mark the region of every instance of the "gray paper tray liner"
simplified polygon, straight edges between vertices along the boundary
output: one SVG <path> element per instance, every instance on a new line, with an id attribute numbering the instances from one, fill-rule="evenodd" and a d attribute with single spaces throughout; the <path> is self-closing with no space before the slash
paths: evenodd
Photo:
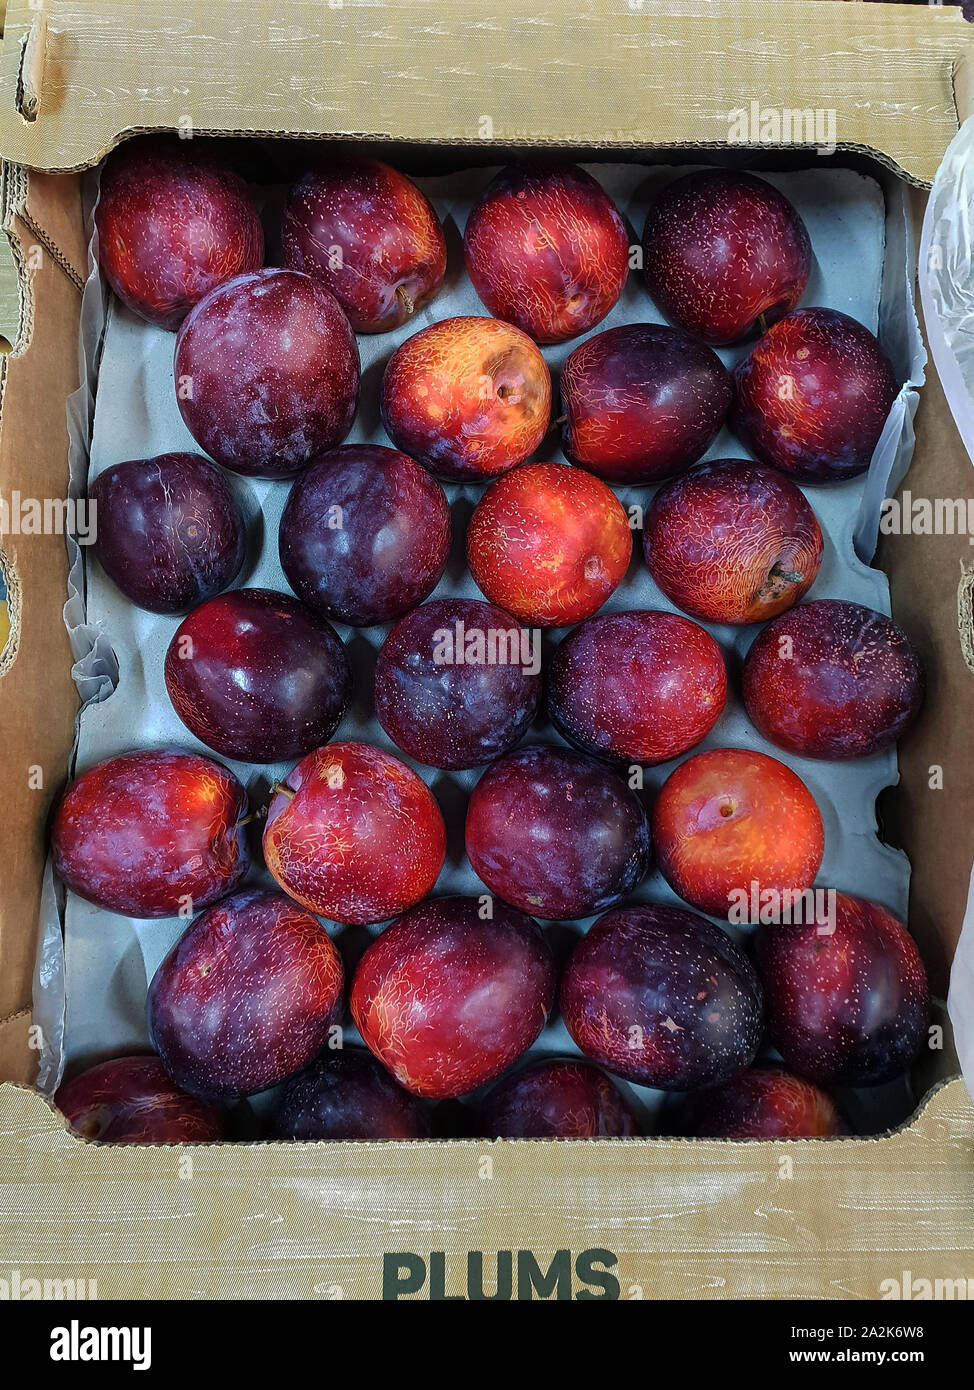
<path id="1" fill-rule="evenodd" d="M 865 563 L 874 549 L 882 500 L 905 472 L 913 445 L 912 421 L 925 361 L 913 304 L 908 212 L 902 188 L 841 169 L 762 175 L 792 198 L 808 225 L 817 260 L 803 302 L 841 308 L 880 333 L 903 383 L 867 475 L 837 486 L 805 488 L 826 536 L 825 558 L 811 597 L 844 597 L 889 613 L 888 580 Z M 147 1044 L 144 1005 L 147 982 L 185 923 L 131 920 L 101 910 L 68 893 L 63 922 L 64 966 L 59 968 L 63 926 L 51 893 L 45 897 L 41 957 L 47 965 L 35 999 L 35 1017 L 43 1024 L 42 1086 L 54 1087 L 66 1062 L 85 1063 Z M 74 645 L 76 678 L 87 703 L 80 717 L 76 753 L 78 771 L 131 747 L 172 744 L 207 752 L 178 720 L 167 698 L 162 673 L 164 653 L 179 620 L 142 613 L 123 597 L 92 558 L 86 570 L 75 552 L 65 616 Z M 82 314 L 83 386 L 69 404 L 72 486 L 82 493 L 90 466 L 92 476 L 119 460 L 196 447 L 178 413 L 172 382 L 173 335 L 146 325 L 105 294 L 96 272 L 96 247 L 92 244 Z M 763 743 L 732 692 L 724 716 L 700 747 L 729 745 L 761 747 L 788 762 L 806 780 L 822 809 L 827 847 L 818 882 L 877 899 L 905 918 L 910 864 L 876 837 L 875 797 L 899 776 L 893 752 L 845 765 L 792 758 Z M 399 343 L 435 319 L 485 312 L 463 271 L 460 242 L 467 212 L 494 170 L 479 170 L 419 181 L 444 221 L 450 254 L 446 283 L 433 303 L 397 333 L 359 337 L 363 374 L 362 403 L 350 440 L 389 443 L 379 423 L 378 396 L 383 365 Z M 288 589 L 277 559 L 276 528 L 290 484 L 229 477 L 250 516 L 263 512 L 263 527 L 238 583 Z M 639 237 L 651 188 L 685 170 L 594 164 L 590 169 L 604 184 Z M 631 571 L 602 611 L 634 607 L 674 608 L 650 580 L 637 538 Z M 370 741 L 401 755 L 371 716 L 369 694 L 360 690 L 336 737 Z M 661 321 L 636 272 L 616 308 L 593 332 L 627 322 Z M 436 894 L 480 892 L 483 886 L 463 858 L 455 828 Z M 412 764 L 454 814 L 481 771 L 448 774 Z M 271 782 L 289 768 L 229 763 L 259 803 Z M 729 658 L 732 676 L 756 629 L 710 626 Z M 377 650 L 387 628 L 341 629 L 356 667 L 368 666 L 361 644 Z M 460 532 L 482 488 L 447 485 L 456 531 Z M 480 596 L 462 565 L 451 563 L 436 595 Z M 558 1019 L 537 1042 L 535 1051 L 576 1051 Z M 678 901 L 656 871 L 632 898 Z M 747 456 L 741 445 L 725 429 L 707 456 Z M 554 376 L 578 340 L 543 350 Z M 647 505 L 652 489 L 620 488 L 622 503 Z M 646 788 L 658 789 L 674 763 L 647 770 Z M 631 1087 L 637 1101 L 651 1109 L 659 1095 Z M 539 456 L 562 460 L 551 434 Z M 747 348 L 731 348 L 719 354 L 731 366 Z M 561 741 L 545 726 L 529 735 Z M 340 947 L 345 933 L 363 929 L 332 927 Z M 279 190 L 268 190 L 268 206 L 279 206 Z M 277 239 L 268 218 L 269 246 Z"/>

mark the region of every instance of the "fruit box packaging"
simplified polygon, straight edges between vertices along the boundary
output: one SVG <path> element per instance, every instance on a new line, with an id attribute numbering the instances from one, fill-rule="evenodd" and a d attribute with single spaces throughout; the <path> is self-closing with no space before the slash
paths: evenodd
<path id="1" fill-rule="evenodd" d="M 826 815 L 828 856 L 818 880 L 880 899 L 908 919 L 940 998 L 964 917 L 974 849 L 974 780 L 964 719 L 973 645 L 967 535 L 881 534 L 876 569 L 868 568 L 884 496 L 967 497 L 970 465 L 943 391 L 967 430 L 964 363 L 949 297 L 961 241 L 951 217 L 964 179 L 938 180 L 934 241 L 946 252 L 927 281 L 937 362 L 927 361 L 910 457 L 923 354 L 911 303 L 913 240 L 926 195 L 968 104 L 967 33 L 955 12 L 912 14 L 890 6 L 692 4 L 675 17 L 656 4 L 601 3 L 569 21 L 552 2 L 516 19 L 462 3 L 446 21 L 423 3 L 398 7 L 394 17 L 361 6 L 211 7 L 205 29 L 219 36 L 221 82 L 193 5 L 168 1 L 149 20 L 125 4 L 101 15 L 88 3 L 9 6 L 0 69 L 3 216 L 13 255 L 0 276 L 0 327 L 7 335 L 0 428 L 0 481 L 4 496 L 63 498 L 82 469 L 190 444 L 165 375 L 172 338 L 107 305 L 90 262 L 88 218 L 99 159 L 127 132 L 153 128 L 248 137 L 256 182 L 285 182 L 301 160 L 285 137 L 352 137 L 419 178 L 447 225 L 452 264 L 468 202 L 492 168 L 520 149 L 553 144 L 588 164 L 639 230 L 644 188 L 674 166 L 724 162 L 765 174 L 793 197 L 813 231 L 822 301 L 877 327 L 903 387 L 869 475 L 812 497 L 830 545 L 814 597 L 844 596 L 893 613 L 917 644 L 929 674 L 925 713 L 895 758 L 876 756 L 865 766 L 799 763 Z M 619 1296 L 877 1297 L 884 1280 L 974 1276 L 974 1114 L 949 1038 L 910 1075 L 911 1097 L 893 1087 L 860 1121 L 880 1137 L 764 1143 L 675 1139 L 307 1144 L 228 1143 L 184 1148 L 103 1145 L 73 1137 L 45 1099 L 65 1054 L 93 1059 L 143 1042 L 140 991 L 182 924 L 123 920 L 69 899 L 64 936 L 46 856 L 46 818 L 77 754 L 79 770 L 129 745 L 194 744 L 166 705 L 157 674 L 174 623 L 124 609 L 94 565 L 88 577 L 59 534 L 1 538 L 12 633 L 0 664 L 0 717 L 10 802 L 4 822 L 0 916 L 0 1078 L 0 1267 L 96 1279 L 99 1296 L 432 1297 L 467 1293 L 468 1257 L 524 1250 L 555 1279 L 559 1297 L 600 1286 L 596 1266 Z M 264 510 L 265 540 L 242 581 L 283 587 L 272 545 L 283 486 L 241 487 L 248 506 Z M 471 288 L 455 272 L 432 316 L 479 311 Z M 635 279 L 606 326 L 658 316 Z M 364 367 L 383 362 L 411 328 L 361 341 Z M 661 603 L 646 574 L 608 609 Z M 737 709 L 704 744 L 747 742 L 743 712 Z M 367 383 L 357 437 L 382 441 Z M 437 891 L 477 891 L 473 874 L 454 865 Z M 782 149 L 784 112 L 814 118 Z M 751 632 L 721 630 L 722 645 L 744 652 Z M 389 743 L 363 720 L 342 736 Z M 121 65 L 115 43 L 136 31 L 140 42 Z M 403 74 L 406 44 L 423 100 Z M 739 452 L 724 433 L 709 456 Z M 183 34 L 175 71 L 166 34 Z M 668 894 L 655 874 L 638 896 Z M 573 343 L 545 355 L 557 367 Z"/>

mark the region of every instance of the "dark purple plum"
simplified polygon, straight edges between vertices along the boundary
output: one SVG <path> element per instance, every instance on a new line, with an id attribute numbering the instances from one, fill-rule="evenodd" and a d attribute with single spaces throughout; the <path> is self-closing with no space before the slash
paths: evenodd
<path id="1" fill-rule="evenodd" d="M 270 1138 L 291 1140 L 372 1141 L 422 1139 L 430 1136 L 430 1128 L 425 1109 L 417 1099 L 401 1087 L 370 1053 L 362 1049 L 325 1052 L 283 1086 L 271 1119 Z"/>
<path id="2" fill-rule="evenodd" d="M 613 1082 L 598 1068 L 577 1059 L 544 1059 L 501 1079 L 482 1101 L 479 1111 L 479 1132 L 483 1138 L 592 1138 L 633 1136 L 639 1132 L 636 1118 Z"/>
<path id="3" fill-rule="evenodd" d="M 390 621 L 411 610 L 433 591 L 445 568 L 451 541 L 450 511 L 443 489 L 419 463 L 401 452 L 381 446 L 353 444 L 343 446 L 317 459 L 295 482 L 280 520 L 279 557 L 287 580 L 298 597 L 329 620 L 364 626 Z"/>
<path id="4" fill-rule="evenodd" d="M 904 1073 L 922 1049 L 930 1012 L 929 990 L 923 963 L 912 938 L 900 922 L 876 902 L 836 892 L 833 921 L 821 914 L 819 920 L 800 925 L 761 926 L 757 938 L 757 959 L 767 1002 L 769 1037 L 789 1068 L 820 1085 L 875 1086 Z"/>
<path id="5" fill-rule="evenodd" d="M 150 984 L 147 1002 L 148 1031 L 153 1045 L 174 1082 L 192 1095 L 237 1096 L 257 1093 L 279 1083 L 306 1066 L 324 1047 L 340 1012 L 344 978 L 341 958 L 324 928 L 314 916 L 281 892 L 250 889 L 220 900 L 194 920 L 161 963 Z"/>
<path id="6" fill-rule="evenodd" d="M 151 458 L 123 461 L 104 470 L 89 488 L 89 500 L 94 504 L 97 533 L 95 549 L 104 570 L 127 598 L 141 608 L 160 614 L 184 613 L 228 587 L 240 573 L 245 551 L 245 530 L 242 512 L 219 468 L 200 455 L 189 453 L 170 453 Z"/>
<path id="7" fill-rule="evenodd" d="M 689 1136 L 731 1139 L 785 1139 L 805 1137 L 832 1137 L 849 1132 L 848 1126 L 830 1096 L 819 1087 L 777 1066 L 759 1065 L 748 1069 L 722 1086 L 698 1091 L 688 1098 L 679 1112 L 680 1132 Z"/>
<path id="8" fill-rule="evenodd" d="M 585 1056 L 628 1080 L 663 1090 L 686 1090 L 723 1083 L 748 1067 L 757 1053 L 762 1031 L 762 993 L 758 976 L 746 956 L 720 927 L 682 908 L 643 904 L 608 912 L 580 940 L 566 963 L 561 985 L 561 1013 L 570 1034 Z"/>
<path id="9" fill-rule="evenodd" d="M 581 753 L 553 746 L 533 745 L 505 755 L 486 771 L 470 796 L 466 821 L 466 849 L 471 864 L 491 892 L 527 912 L 546 919 L 584 917 L 618 903 L 648 872 L 651 851 L 648 821 L 640 802 L 621 776 Z"/>
<path id="10" fill-rule="evenodd" d="M 388 736 L 411 757 L 430 766 L 454 770 L 483 765 L 513 748 L 531 722 L 540 701 L 541 683 L 532 637 L 513 617 L 493 604 L 476 600 L 445 599 L 429 602 L 401 619 L 389 634 L 377 657 L 374 686 L 376 715 Z"/>
<path id="11" fill-rule="evenodd" d="M 193 611 L 179 627 L 170 644 L 165 661 L 165 683 L 175 711 L 197 738 L 225 756 L 259 764 L 296 759 L 329 741 L 340 721 L 350 696 L 351 676 L 343 644 L 329 624 L 290 596 L 266 589 L 240 589 L 212 598 Z"/>

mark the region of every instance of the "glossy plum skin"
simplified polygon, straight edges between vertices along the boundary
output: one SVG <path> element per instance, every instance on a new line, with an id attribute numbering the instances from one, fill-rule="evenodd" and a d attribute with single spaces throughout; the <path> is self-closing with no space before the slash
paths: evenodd
<path id="1" fill-rule="evenodd" d="M 672 602 L 695 617 L 714 623 L 744 624 L 767 621 L 799 601 L 817 579 L 825 544 L 814 511 L 798 487 L 774 470 L 742 460 L 724 459 L 708 462 L 666 484 L 656 494 L 646 516 L 643 535 L 644 556 L 653 579 Z"/>
<path id="2" fill-rule="evenodd" d="M 805 784 L 789 767 L 762 753 L 746 749 L 718 748 L 696 754 L 678 766 L 665 781 L 652 810 L 652 830 L 660 871 L 677 894 L 697 909 L 725 919 L 736 909 L 736 920 L 747 921 L 752 882 L 762 891 L 801 891 L 812 886 L 824 853 L 824 826 L 817 804 Z"/>
<path id="3" fill-rule="evenodd" d="M 613 203 L 597 181 L 575 165 L 542 164 L 532 167 L 517 165 L 500 170 L 469 214 L 464 235 L 464 253 L 467 270 L 480 298 L 491 314 L 515 325 L 542 344 L 558 343 L 589 330 L 602 320 L 619 299 L 628 276 L 629 242 L 625 227 Z"/>
<path id="4" fill-rule="evenodd" d="M 264 238 L 253 198 L 241 178 L 212 158 L 201 155 L 188 142 L 155 138 L 131 140 L 108 156 L 101 175 L 99 200 L 95 212 L 101 270 L 116 295 L 132 311 L 149 322 L 168 330 L 176 330 L 192 307 L 211 290 L 237 275 L 258 270 L 263 260 Z"/>
<path id="5" fill-rule="evenodd" d="M 643 904 L 608 912 L 582 937 L 569 958 L 561 981 L 561 1012 L 571 1037 L 588 1058 L 629 1081 L 665 1090 L 686 1090 L 725 1082 L 751 1064 L 759 1046 L 762 1024 L 762 994 L 757 975 L 746 956 L 719 927 L 680 908 Z"/>
<path id="6" fill-rule="evenodd" d="M 477 1113 L 481 1136 L 488 1139 L 540 1139 L 553 1138 L 582 1139 L 635 1136 L 639 1133 L 637 1119 L 613 1082 L 597 1068 L 579 1060 L 545 1059 L 498 1081 L 482 1102 Z"/>
<path id="7" fill-rule="evenodd" d="M 418 776 L 400 760 L 364 743 L 344 742 L 320 747 L 297 764 L 270 803 L 263 839 L 265 862 L 272 876 L 289 895 L 315 913 L 335 921 L 360 925 L 386 920 L 424 898 L 434 886 L 445 858 L 446 838 L 444 823 L 435 799 Z"/>
<path id="8" fill-rule="evenodd" d="M 223 1136 L 223 1124 L 217 1111 L 211 1106 L 179 1089 L 169 1076 L 158 1057 L 145 1055 L 115 1058 L 92 1067 L 61 1086 L 55 1094 L 54 1101 L 76 1132 L 88 1139 L 104 1143 L 157 1144 L 219 1141 Z"/>
<path id="9" fill-rule="evenodd" d="M 238 277 L 208 294 L 186 318 L 177 337 L 174 366 L 177 403 L 184 422 L 200 448 L 224 467 L 245 475 L 271 478 L 290 475 L 304 468 L 313 457 L 340 444 L 350 430 L 357 409 L 360 375 L 358 348 L 351 327 L 338 302 L 324 286 L 301 273 L 292 270 L 266 269 Z"/>
<path id="10" fill-rule="evenodd" d="M 684 175 L 666 186 L 654 200 L 648 215 L 643 238 L 645 280 L 650 294 L 669 319 L 712 344 L 733 343 L 780 319 L 796 307 L 806 287 L 812 264 L 811 244 L 804 223 L 790 201 L 764 180 L 737 171 L 709 170 Z"/>
<path id="11" fill-rule="evenodd" d="M 696 1137 L 740 1140 L 749 1139 L 765 1140 L 834 1137 L 848 1132 L 848 1127 L 831 1097 L 816 1085 L 775 1066 L 754 1066 L 720 1087 L 698 1092 L 688 1099 L 681 1116 L 685 1133 Z"/>
<path id="12" fill-rule="evenodd" d="M 459 316 L 437 322 L 408 338 L 391 357 L 384 372 L 381 394 L 382 423 L 394 444 L 436 474 L 453 481 L 486 481 L 521 463 L 538 448 L 548 429 L 551 413 L 551 380 L 547 365 L 533 340 L 512 325 L 485 317 Z"/>
<path id="13" fill-rule="evenodd" d="M 338 299 L 356 333 L 379 333 L 397 329 L 434 297 L 442 284 L 448 258 L 442 230 L 430 202 L 407 177 L 378 160 L 359 157 L 339 157 L 306 173 L 290 190 L 283 215 L 282 236 L 285 265 L 318 278 Z"/>
<path id="14" fill-rule="evenodd" d="M 282 568 L 292 589 L 309 607 L 329 619 L 362 627 L 393 620 L 410 611 L 432 592 L 443 573 L 450 550 L 451 528 L 449 506 L 442 488 L 419 463 L 400 452 L 378 445 L 345 445 L 317 459 L 294 483 L 280 521 L 279 552 Z"/>
<path id="15" fill-rule="evenodd" d="M 470 796 L 465 827 L 466 851 L 472 867 L 492 893 L 524 911 L 545 919 L 582 918 L 617 904 L 645 877 L 651 863 L 648 819 L 637 796 L 620 776 L 581 753 L 553 746 L 533 745 L 505 755 L 485 772 Z"/>
<path id="16" fill-rule="evenodd" d="M 499 1075 L 532 1045 L 547 1020 L 555 993 L 555 970 L 551 952 L 534 920 L 496 900 L 491 919 L 481 919 L 479 898 L 449 897 L 422 902 L 398 918 L 367 948 L 354 975 L 350 1000 L 352 1017 L 367 1046 L 407 1091 L 426 1098 L 445 1099 L 463 1095 Z"/>
<path id="17" fill-rule="evenodd" d="M 189 453 L 171 453 L 152 458 L 124 461 L 105 469 L 89 488 L 89 499 L 96 507 L 97 527 L 96 553 L 105 572 L 130 601 L 147 611 L 164 614 L 182 614 L 228 587 L 240 572 L 245 552 L 245 525 L 241 509 L 219 469 L 203 457 Z"/>
<path id="18" fill-rule="evenodd" d="M 440 769 L 456 770 L 480 766 L 511 750 L 531 724 L 540 703 L 542 681 L 533 659 L 540 658 L 528 635 L 508 613 L 481 600 L 449 599 L 431 601 L 403 617 L 389 634 L 379 652 L 374 675 L 375 716 L 394 743 L 415 760 Z"/>
<path id="19" fill-rule="evenodd" d="M 695 464 L 714 441 L 731 404 L 731 376 L 711 349 L 677 328 L 657 324 L 632 324 L 609 329 L 583 342 L 567 357 L 559 381 L 563 415 L 563 449 L 570 462 L 611 483 L 653 483 Z"/>
<path id="20" fill-rule="evenodd" d="M 284 1085 L 272 1116 L 269 1138 L 281 1140 L 326 1141 L 387 1141 L 424 1139 L 431 1135 L 426 1110 L 416 1098 L 402 1088 L 370 1053 L 360 1048 L 324 1053 Z"/>
<path id="21" fill-rule="evenodd" d="M 291 596 L 264 589 L 240 589 L 212 598 L 193 611 L 176 630 L 165 659 L 165 682 L 175 711 L 195 736 L 222 755 L 256 764 L 298 758 L 329 739 L 340 722 L 350 696 L 351 676 L 344 648 L 334 629 Z"/>
<path id="22" fill-rule="evenodd" d="M 246 872 L 248 860 L 241 822 L 247 812 L 246 790 L 227 769 L 207 757 L 171 749 L 127 753 L 94 766 L 69 785 L 55 811 L 50 839 L 54 871 L 73 892 L 100 907 L 127 916 L 145 918 L 175 916 L 189 904 L 202 908 L 232 889 Z"/>
<path id="23" fill-rule="evenodd" d="M 580 625 L 561 642 L 552 659 L 548 685 L 548 710 L 553 723 L 564 737 L 585 751 L 610 761 L 656 765 L 678 756 L 702 740 L 719 719 L 727 698 L 727 674 L 721 650 L 709 633 L 686 618 L 661 610 L 634 610 L 597 616 Z"/>
<path id="24" fill-rule="evenodd" d="M 799 482 L 819 483 L 845 480 L 866 471 L 899 389 L 893 367 L 874 335 L 855 319 L 833 309 L 809 308 L 788 315 L 768 331 L 733 371 L 735 396 L 730 418 L 732 429 L 762 463 L 777 468 Z"/>
<path id="25" fill-rule="evenodd" d="M 930 1014 L 929 992 L 923 962 L 909 933 L 887 910 L 870 901 L 838 892 L 835 902 L 834 932 L 827 921 L 797 926 L 762 926 L 757 935 L 757 959 L 766 994 L 770 1038 L 788 1065 L 802 1076 L 823 1085 L 873 1086 L 901 1075 L 916 1058 L 923 1045 Z"/>
<path id="26" fill-rule="evenodd" d="M 625 511 L 609 487 L 586 471 L 552 463 L 527 464 L 499 478 L 489 487 L 474 510 L 467 531 L 467 559 L 471 575 L 486 597 L 527 625 L 543 627 L 567 625 L 582 621 L 602 606 L 625 575 L 632 552 L 632 535 Z"/>
<path id="27" fill-rule="evenodd" d="M 872 755 L 892 746 L 913 723 L 921 708 L 925 686 L 924 668 L 905 633 L 884 615 L 865 606 L 840 600 L 818 600 L 803 605 L 766 626 L 749 649 L 743 672 L 743 693 L 748 715 L 762 735 L 778 746 L 806 757 L 843 760 Z"/>
<path id="28" fill-rule="evenodd" d="M 340 1015 L 344 978 L 340 955 L 319 922 L 282 893 L 250 888 L 222 900 L 196 918 L 160 964 L 150 984 L 147 1000 L 148 1035 L 171 1077 L 189 1093 L 207 1096 L 240 1096 L 261 1092 L 297 1072 L 321 1051 Z"/>

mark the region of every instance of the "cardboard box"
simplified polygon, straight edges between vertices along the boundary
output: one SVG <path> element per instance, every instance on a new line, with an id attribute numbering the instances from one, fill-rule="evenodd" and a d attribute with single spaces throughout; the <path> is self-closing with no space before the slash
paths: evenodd
<path id="1" fill-rule="evenodd" d="M 31 1005 L 46 816 L 67 771 L 78 701 L 62 617 L 68 559 L 60 536 L 2 539 L 13 634 L 0 661 L 0 724 L 7 804 L 0 830 L 0 1079 L 0 1149 L 0 1276 L 96 1279 L 98 1296 L 382 1297 L 412 1270 L 419 1297 L 468 1294 L 482 1263 L 486 1290 L 496 1287 L 498 1251 L 512 1252 L 514 1295 L 537 1297 L 550 1267 L 555 1296 L 576 1297 L 599 1260 L 609 1265 L 620 1297 L 874 1297 L 917 1280 L 974 1279 L 974 1108 L 946 1053 L 933 1090 L 908 1126 L 881 1138 L 765 1144 L 673 1140 L 309 1145 L 237 1144 L 180 1149 L 101 1146 L 74 1138 L 32 1085 L 38 1052 Z M 13 256 L 0 262 L 0 328 L 12 350 L 0 360 L 0 493 L 63 497 L 66 483 L 65 397 L 78 385 L 78 320 L 86 260 L 79 177 L 127 132 L 160 128 L 272 138 L 271 157 L 285 156 L 285 135 L 366 140 L 412 171 L 496 162 L 522 146 L 552 145 L 575 157 L 700 162 L 701 150 L 757 168 L 809 162 L 810 150 L 730 146 L 729 113 L 737 109 L 835 111 L 838 160 L 887 168 L 916 188 L 916 209 L 969 102 L 969 38 L 958 11 L 789 0 L 742 9 L 730 0 L 594 0 L 580 16 L 549 0 L 523 11 L 466 0 L 414 0 L 386 9 L 364 4 L 156 1 L 152 7 L 59 0 L 39 10 L 19 0 L 9 6 L 0 65 L 0 211 Z M 911 924 L 940 994 L 961 925 L 974 853 L 974 761 L 962 710 L 972 680 L 958 636 L 958 581 L 971 560 L 966 538 L 889 537 L 879 556 L 891 579 L 894 614 L 919 645 L 931 677 L 927 712 L 901 754 L 902 783 L 883 799 L 887 836 L 907 849 L 914 866 Z M 917 448 L 908 483 L 915 495 L 966 496 L 971 470 L 931 364 L 917 419 Z M 947 769 L 946 792 L 929 790 L 930 765 Z"/>

